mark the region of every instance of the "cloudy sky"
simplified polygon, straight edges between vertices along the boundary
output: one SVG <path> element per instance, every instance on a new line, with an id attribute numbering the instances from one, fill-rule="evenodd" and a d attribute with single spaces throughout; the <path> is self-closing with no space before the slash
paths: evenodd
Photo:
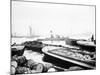
<path id="1" fill-rule="evenodd" d="M 24 2 L 12 1 L 12 33 L 18 35 L 29 35 L 29 26 L 32 27 L 32 33 L 33 35 L 37 35 L 48 36 L 50 32 L 51 29 L 55 34 L 59 34 L 65 36 L 74 35 L 84 33 L 95 33 L 95 7 L 91 6 L 87 6 L 73 5 L 54 4 L 42 3 L 26 2 Z"/>

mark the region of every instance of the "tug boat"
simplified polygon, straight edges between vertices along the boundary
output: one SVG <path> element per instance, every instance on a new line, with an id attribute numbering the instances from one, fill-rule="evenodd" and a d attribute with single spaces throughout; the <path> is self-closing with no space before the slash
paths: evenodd
<path id="1" fill-rule="evenodd" d="M 96 52 L 96 39 L 94 37 L 96 36 L 92 35 L 93 36 L 88 38 L 86 37 L 82 38 L 84 37 L 76 37 L 78 36 L 74 37 L 71 37 L 67 39 L 66 40 L 66 44 L 69 45 L 75 46 L 81 48 L 79 49 L 91 52 Z"/>
<path id="2" fill-rule="evenodd" d="M 94 42 L 88 41 L 77 41 L 77 44 L 83 49 L 89 50 L 91 52 L 95 52 L 96 48 L 96 44 L 95 46 Z"/>

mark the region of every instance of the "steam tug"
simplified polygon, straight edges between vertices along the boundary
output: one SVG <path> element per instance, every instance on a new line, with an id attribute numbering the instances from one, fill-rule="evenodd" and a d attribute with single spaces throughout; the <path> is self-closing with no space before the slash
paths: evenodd
<path id="1" fill-rule="evenodd" d="M 45 55 L 43 59 L 44 61 L 52 63 L 56 66 L 58 66 L 62 68 L 70 70 L 68 69 L 71 67 L 75 66 L 79 67 L 75 70 L 80 69 L 86 69 L 84 70 L 89 69 L 95 69 L 96 65 L 96 47 L 95 40 L 93 39 L 93 35 L 91 39 L 92 41 L 83 40 L 69 39 L 67 39 L 71 41 L 66 43 L 68 43 L 67 45 L 73 46 L 73 48 L 69 47 L 61 46 L 60 47 L 48 46 L 45 47 L 41 50 L 43 51 Z M 79 48 L 76 48 L 77 47 Z"/>

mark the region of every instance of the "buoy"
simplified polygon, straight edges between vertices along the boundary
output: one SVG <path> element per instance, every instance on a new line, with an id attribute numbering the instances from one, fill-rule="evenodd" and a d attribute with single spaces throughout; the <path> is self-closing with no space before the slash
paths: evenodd
<path id="1" fill-rule="evenodd" d="M 53 67 L 54 66 L 50 63 L 45 63 L 47 64 L 42 64 L 44 65 L 43 70 L 43 72 L 47 72 L 48 70 L 49 69 Z"/>
<path id="2" fill-rule="evenodd" d="M 27 68 L 28 66 L 31 70 L 35 70 L 35 71 L 40 73 L 43 72 L 44 68 L 44 65 L 41 63 L 35 62 L 31 59 L 30 58 L 27 62 Z"/>
<path id="3" fill-rule="evenodd" d="M 42 63 L 35 63 L 33 67 L 34 70 L 36 70 L 36 72 L 41 73 L 43 71 L 44 67 Z"/>
<path id="4" fill-rule="evenodd" d="M 31 59 L 30 58 L 27 62 L 26 66 L 30 68 L 31 69 L 32 69 L 34 65 L 36 62 L 35 62 Z"/>
<path id="5" fill-rule="evenodd" d="M 38 72 L 35 70 L 31 70 L 31 74 L 36 73 Z"/>
<path id="6" fill-rule="evenodd" d="M 29 73 L 30 69 L 26 67 L 17 67 L 16 70 L 16 74 L 20 74 Z"/>
<path id="7" fill-rule="evenodd" d="M 27 74 L 31 74 L 31 70 L 28 68 L 26 68 L 24 73 Z"/>

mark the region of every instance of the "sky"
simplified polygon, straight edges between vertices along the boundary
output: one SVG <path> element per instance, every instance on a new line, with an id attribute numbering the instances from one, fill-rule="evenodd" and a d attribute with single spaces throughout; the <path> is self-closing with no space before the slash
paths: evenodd
<path id="1" fill-rule="evenodd" d="M 12 1 L 12 25 L 11 23 L 12 27 L 12 34 L 15 34 L 19 36 L 24 36 L 29 35 L 30 31 L 29 33 L 29 25 L 32 29 L 32 34 L 35 35 L 46 36 L 50 35 L 50 31 L 52 30 L 54 34 L 58 34 L 64 36 L 76 35 L 84 33 L 95 33 L 95 7 L 93 6 L 84 6 L 76 5 L 72 5 L 54 4 L 42 3 L 28 2 L 24 2 Z"/>

